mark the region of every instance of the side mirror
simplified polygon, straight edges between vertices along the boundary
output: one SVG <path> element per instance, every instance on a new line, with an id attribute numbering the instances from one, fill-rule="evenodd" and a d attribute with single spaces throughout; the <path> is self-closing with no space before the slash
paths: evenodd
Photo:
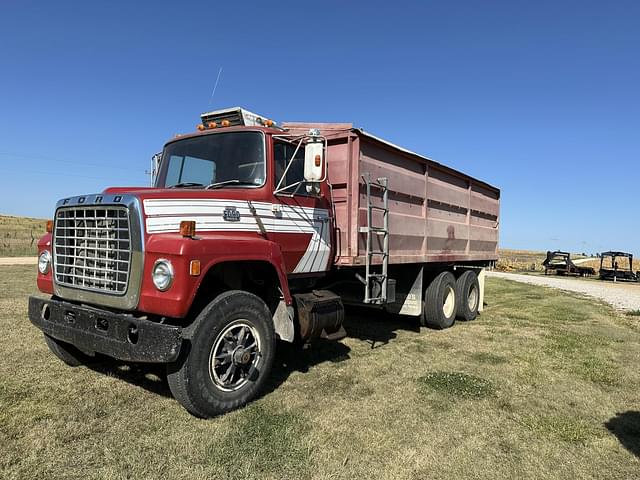
<path id="1" fill-rule="evenodd" d="M 311 142 L 306 144 L 305 148 L 304 177 L 305 181 L 310 182 L 320 182 L 323 178 L 324 156 L 324 142 Z"/>
<path id="2" fill-rule="evenodd" d="M 149 172 L 151 176 L 151 186 L 154 186 L 157 177 L 159 172 L 161 162 L 162 152 L 160 152 L 153 155 L 151 161 L 151 171 Z"/>

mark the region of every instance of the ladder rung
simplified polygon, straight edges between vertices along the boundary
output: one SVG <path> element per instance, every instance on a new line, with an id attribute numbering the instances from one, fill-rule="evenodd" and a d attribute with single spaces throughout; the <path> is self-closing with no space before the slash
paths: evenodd
<path id="1" fill-rule="evenodd" d="M 369 276 L 371 278 L 385 278 L 388 276 L 385 274 L 376 274 L 370 273 Z"/>
<path id="2" fill-rule="evenodd" d="M 365 233 L 370 232 L 376 234 L 381 234 L 385 235 L 389 232 L 383 228 L 377 227 L 360 227 L 359 231 L 361 232 L 359 233 Z"/>
<path id="3" fill-rule="evenodd" d="M 378 206 L 374 205 L 370 205 L 370 208 L 379 210 L 387 212 L 388 210 L 388 208 Z"/>
<path id="4" fill-rule="evenodd" d="M 369 251 L 369 255 L 381 255 L 385 256 L 388 254 L 382 251 Z"/>

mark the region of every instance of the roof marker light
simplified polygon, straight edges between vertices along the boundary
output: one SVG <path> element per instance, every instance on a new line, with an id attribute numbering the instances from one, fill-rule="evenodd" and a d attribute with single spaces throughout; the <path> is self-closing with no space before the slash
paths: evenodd
<path id="1" fill-rule="evenodd" d="M 197 130 L 201 131 L 205 130 L 205 126 L 202 124 L 198 124 L 196 128 L 197 128 Z"/>

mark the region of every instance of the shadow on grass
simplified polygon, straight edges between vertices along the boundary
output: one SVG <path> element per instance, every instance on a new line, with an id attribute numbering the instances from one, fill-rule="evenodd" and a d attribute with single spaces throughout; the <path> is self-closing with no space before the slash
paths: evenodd
<path id="1" fill-rule="evenodd" d="M 347 332 L 348 337 L 359 339 L 370 343 L 372 349 L 385 345 L 397 337 L 396 330 L 405 330 L 420 333 L 420 325 L 418 319 L 414 317 L 396 315 L 388 313 L 382 310 L 362 307 L 349 307 L 346 313 L 344 325 Z"/>
<path id="2" fill-rule="evenodd" d="M 331 341 L 320 339 L 306 346 L 292 345 L 279 341 L 272 372 L 261 395 L 263 396 L 273 391 L 286 381 L 293 372 L 307 373 L 314 366 L 328 361 L 336 363 L 349 360 L 350 348 L 339 341 Z M 361 308 L 348 308 L 344 325 L 348 336 L 368 342 L 372 348 L 382 347 L 397 336 L 396 330 L 420 331 L 419 323 L 416 318 L 393 315 L 380 310 Z M 172 397 L 166 378 L 165 366 L 161 364 L 151 364 L 131 363 L 114 360 L 103 356 L 97 356 L 95 362 L 87 366 L 93 371 L 116 378 L 161 396 Z"/>
<path id="3" fill-rule="evenodd" d="M 119 361 L 105 356 L 97 355 L 95 362 L 87 365 L 88 368 L 98 373 L 116 378 L 155 394 L 171 398 L 172 396 L 167 383 L 165 366 L 161 364 L 133 363 Z"/>
<path id="4" fill-rule="evenodd" d="M 619 413 L 604 424 L 609 431 L 616 436 L 621 444 L 625 448 L 637 457 L 640 457 L 640 411 L 628 411 L 623 413 Z"/>
<path id="5" fill-rule="evenodd" d="M 322 339 L 304 347 L 295 346 L 282 342 L 278 343 L 273 369 L 264 389 L 258 398 L 274 390 L 287 380 L 291 373 L 295 371 L 306 373 L 315 365 L 328 361 L 337 362 L 348 360 L 350 348 L 339 342 L 323 340 Z M 166 366 L 162 364 L 132 363 L 119 361 L 105 356 L 97 355 L 95 361 L 86 366 L 94 372 L 113 377 L 158 395 L 169 398 L 173 397 L 167 382 L 166 371 Z"/>

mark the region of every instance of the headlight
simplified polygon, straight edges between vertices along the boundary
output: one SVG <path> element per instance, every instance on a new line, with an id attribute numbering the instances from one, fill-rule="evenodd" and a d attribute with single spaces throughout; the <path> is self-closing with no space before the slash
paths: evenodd
<path id="1" fill-rule="evenodd" d="M 39 254 L 38 265 L 38 269 L 41 274 L 47 274 L 49 271 L 51 263 L 51 255 L 48 250 L 44 250 Z"/>
<path id="2" fill-rule="evenodd" d="M 152 276 L 153 282 L 157 289 L 161 291 L 165 291 L 169 289 L 173 281 L 174 275 L 174 271 L 172 265 L 170 261 L 165 259 L 158 259 L 155 263 L 152 272 Z"/>

